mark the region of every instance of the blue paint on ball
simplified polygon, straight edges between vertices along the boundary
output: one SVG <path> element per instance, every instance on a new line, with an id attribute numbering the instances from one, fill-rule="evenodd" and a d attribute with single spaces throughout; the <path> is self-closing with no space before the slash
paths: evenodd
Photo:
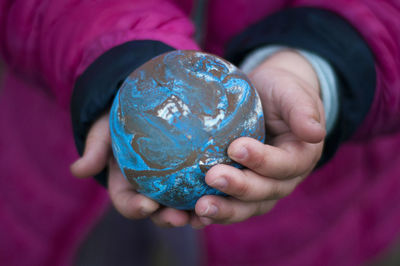
<path id="1" fill-rule="evenodd" d="M 216 56 L 196 51 L 174 51 L 159 56 L 148 62 L 133 72 L 124 82 L 115 98 L 111 109 L 110 120 L 113 153 L 124 175 L 133 185 L 137 191 L 164 205 L 179 209 L 189 210 L 194 208 L 196 202 L 202 195 L 223 195 L 225 194 L 209 186 L 204 182 L 205 173 L 213 166 L 221 163 L 241 167 L 227 156 L 227 146 L 238 137 L 249 136 L 264 142 L 264 123 L 261 103 L 257 93 L 245 75 L 230 63 Z"/>

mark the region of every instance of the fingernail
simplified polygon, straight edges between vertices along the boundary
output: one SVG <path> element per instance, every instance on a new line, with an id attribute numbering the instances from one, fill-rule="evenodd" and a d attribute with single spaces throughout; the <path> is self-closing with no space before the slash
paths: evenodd
<path id="1" fill-rule="evenodd" d="M 220 179 L 216 179 L 211 185 L 212 187 L 222 190 L 226 188 L 228 184 L 226 180 L 223 178 L 218 178 Z"/>
<path id="2" fill-rule="evenodd" d="M 147 216 L 151 214 L 151 211 L 145 208 L 141 208 L 140 211 L 140 212 L 143 216 Z"/>
<path id="3" fill-rule="evenodd" d="M 309 121 L 310 124 L 313 125 L 319 125 L 320 127 L 320 122 L 313 118 L 312 117 Z"/>
<path id="4" fill-rule="evenodd" d="M 215 205 L 209 204 L 211 205 L 207 205 L 207 207 L 202 211 L 200 213 L 201 216 L 215 216 L 217 214 L 218 210 L 218 209 Z"/>
<path id="5" fill-rule="evenodd" d="M 321 124 L 322 123 L 314 119 L 310 119 L 309 122 L 310 125 L 315 128 L 318 127 L 321 129 L 324 129 L 324 126 Z"/>
<path id="6" fill-rule="evenodd" d="M 140 212 L 143 216 L 147 216 L 151 214 L 153 211 L 154 213 L 153 206 L 152 208 L 151 204 L 146 203 L 142 203 L 142 206 L 140 208 Z"/>
<path id="7" fill-rule="evenodd" d="M 233 159 L 238 160 L 243 160 L 247 157 L 248 153 L 247 149 L 243 146 L 238 149 L 233 150 L 230 155 Z"/>
<path id="8" fill-rule="evenodd" d="M 210 225 L 213 221 L 210 219 L 206 217 L 201 217 L 199 218 L 201 222 L 204 226 Z"/>

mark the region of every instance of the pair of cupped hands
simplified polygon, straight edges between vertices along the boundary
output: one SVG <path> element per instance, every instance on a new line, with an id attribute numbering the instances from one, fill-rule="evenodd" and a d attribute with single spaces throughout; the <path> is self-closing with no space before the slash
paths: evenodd
<path id="1" fill-rule="evenodd" d="M 108 165 L 109 170 L 108 189 L 111 200 L 117 210 L 124 216 L 130 219 L 139 219 L 150 217 L 155 224 L 162 227 L 177 227 L 189 224 L 194 228 L 199 229 L 211 224 L 229 224 L 243 221 L 251 217 L 269 212 L 280 199 L 289 195 L 313 169 L 321 156 L 325 135 L 325 118 L 317 75 L 307 60 L 295 51 L 283 50 L 269 57 L 248 75 L 259 94 L 263 107 L 267 136 L 267 144 L 262 143 L 254 139 L 245 137 L 239 138 L 232 142 L 228 148 L 228 156 L 247 168 L 241 170 L 228 165 L 216 165 L 207 172 L 205 180 L 208 185 L 226 193 L 229 197 L 209 195 L 201 197 L 197 202 L 194 210 L 190 212 L 162 206 L 151 199 L 135 191 L 131 184 L 125 179 L 112 155 L 108 113 L 101 116 L 93 125 L 89 131 L 83 156 L 71 165 L 71 171 L 75 176 L 83 178 L 95 175 L 101 171 Z"/>

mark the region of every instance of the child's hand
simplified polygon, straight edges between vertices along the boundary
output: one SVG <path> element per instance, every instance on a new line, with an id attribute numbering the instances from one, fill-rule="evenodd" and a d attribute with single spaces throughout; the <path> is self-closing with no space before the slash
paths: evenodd
<path id="1" fill-rule="evenodd" d="M 323 141 L 326 133 L 323 107 L 320 97 L 318 79 L 310 64 L 300 55 L 289 50 L 276 54 L 268 59 L 250 74 L 250 79 L 258 91 L 263 105 L 267 134 L 267 145 L 250 138 L 240 138 L 236 140 L 229 146 L 228 153 L 232 159 L 249 168 L 242 170 L 226 165 L 218 165 L 209 170 L 206 176 L 206 183 L 226 193 L 232 197 L 206 196 L 202 197 L 196 204 L 196 215 L 190 220 L 193 227 L 200 228 L 207 224 L 216 223 L 228 224 L 242 221 L 256 215 L 264 214 L 270 210 L 278 200 L 290 194 L 296 187 L 314 168 L 321 155 L 323 147 Z"/>
<path id="2" fill-rule="evenodd" d="M 142 219 L 150 216 L 157 225 L 162 226 L 169 226 L 174 227 L 186 225 L 189 221 L 189 213 L 170 208 L 160 208 L 160 205 L 156 202 L 135 191 L 131 184 L 125 179 L 122 173 L 112 155 L 111 146 L 111 140 L 109 126 L 109 113 L 102 116 L 94 123 L 89 132 L 86 141 L 85 150 L 83 156 L 73 164 L 71 166 L 71 170 L 72 174 L 78 177 L 84 178 L 93 176 L 99 173 L 108 165 L 109 170 L 108 183 L 108 189 L 111 200 L 116 209 L 125 217 L 131 219 Z"/>
<path id="3" fill-rule="evenodd" d="M 206 183 L 232 196 L 228 198 L 213 196 L 204 196 L 197 202 L 195 213 L 191 213 L 161 206 L 154 201 L 136 192 L 131 185 L 123 176 L 112 155 L 109 129 L 108 114 L 103 115 L 92 127 L 87 137 L 84 155 L 71 166 L 71 172 L 77 177 L 90 177 L 100 172 L 107 164 L 109 168 L 109 194 L 114 205 L 121 214 L 130 219 L 139 219 L 149 217 L 159 226 L 183 226 L 190 222 L 193 227 L 199 228 L 212 223 L 232 223 L 242 221 L 250 217 L 265 213 L 273 207 L 277 200 L 287 195 L 311 172 L 321 155 L 325 133 L 325 125 L 323 109 L 319 94 L 319 87 L 316 75 L 306 60 L 296 53 L 287 51 L 274 55 L 251 73 L 250 78 L 260 95 L 263 104 L 267 130 L 269 134 L 267 146 L 251 138 L 241 138 L 233 142 L 227 150 L 230 157 L 250 169 L 240 170 L 230 166 L 218 165 L 212 168 L 206 175 Z M 241 148 L 246 148 L 248 156 L 240 156 Z M 226 180 L 226 185 L 218 186 L 220 180 Z"/>

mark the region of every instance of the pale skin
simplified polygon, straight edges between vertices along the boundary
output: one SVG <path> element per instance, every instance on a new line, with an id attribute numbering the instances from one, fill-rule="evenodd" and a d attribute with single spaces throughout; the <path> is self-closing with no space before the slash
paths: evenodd
<path id="1" fill-rule="evenodd" d="M 250 73 L 249 77 L 259 94 L 263 105 L 267 133 L 267 144 L 246 137 L 238 139 L 231 143 L 228 149 L 228 155 L 234 160 L 247 167 L 244 171 L 227 165 L 216 165 L 207 172 L 205 179 L 207 184 L 224 192 L 231 197 L 204 196 L 197 201 L 194 212 L 183 211 L 161 206 L 156 202 L 136 192 L 125 179 L 112 156 L 108 119 L 108 113 L 101 116 L 92 126 L 87 137 L 84 155 L 70 166 L 72 174 L 81 178 L 90 177 L 100 172 L 108 164 L 109 170 L 108 192 L 115 208 L 124 216 L 130 219 L 139 219 L 150 217 L 155 224 L 162 227 L 177 227 L 189 224 L 194 228 L 199 229 L 211 224 L 229 224 L 243 221 L 253 216 L 265 214 L 271 210 L 278 200 L 287 196 L 310 174 L 321 156 L 326 133 L 324 113 L 317 76 L 309 62 L 295 51 L 287 50 L 275 53 Z"/>

